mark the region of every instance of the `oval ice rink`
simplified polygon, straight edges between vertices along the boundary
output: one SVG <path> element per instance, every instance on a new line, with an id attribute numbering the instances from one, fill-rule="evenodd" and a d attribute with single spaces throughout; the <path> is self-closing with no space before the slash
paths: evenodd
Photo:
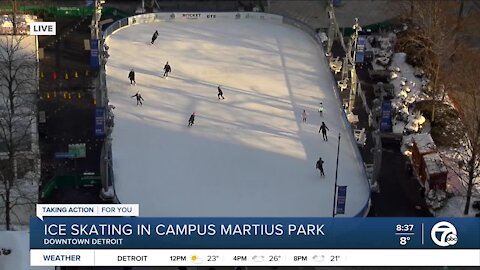
<path id="1" fill-rule="evenodd" d="M 107 39 L 110 54 L 106 69 L 110 104 L 114 105 L 115 123 L 112 137 L 113 165 L 116 194 L 121 203 L 139 203 L 141 216 L 176 217 L 328 217 L 332 215 L 338 134 L 341 133 L 338 180 L 338 185 L 348 186 L 346 204 L 345 216 L 355 216 L 369 203 L 369 187 L 348 128 L 343 121 L 340 102 L 334 90 L 334 82 L 323 55 L 323 51 L 310 36 L 294 27 L 260 20 L 224 20 L 215 21 L 167 22 L 134 25 L 120 29 Z M 319 129 L 322 120 L 330 128 L 328 142 L 323 141 Z M 321 178 L 314 164 L 320 155 L 324 160 L 325 177 Z M 164 64 L 168 61 L 173 71 L 167 79 L 162 78 Z M 136 86 L 131 86 L 127 76 L 132 67 L 136 74 Z M 137 106 L 133 96 L 139 90 L 144 99 L 143 106 Z M 189 128 L 186 121 L 193 111 L 196 115 L 195 124 Z M 156 29 L 160 34 L 154 45 L 150 44 L 152 34 Z M 317 111 L 320 100 L 326 108 L 322 118 Z M 222 87 L 225 99 L 218 100 L 217 85 Z M 308 114 L 306 123 L 301 122 L 304 108 Z"/>

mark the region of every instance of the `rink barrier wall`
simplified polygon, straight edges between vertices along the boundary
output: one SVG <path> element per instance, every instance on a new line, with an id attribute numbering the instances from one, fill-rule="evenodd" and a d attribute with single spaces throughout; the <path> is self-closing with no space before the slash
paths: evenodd
<path id="1" fill-rule="evenodd" d="M 208 20 L 212 21 L 225 19 L 232 20 L 247 20 L 254 19 L 268 21 L 276 23 L 290 25 L 299 29 L 311 36 L 323 51 L 323 45 L 319 36 L 312 27 L 296 19 L 284 16 L 273 14 L 257 12 L 165 12 L 163 13 L 150 13 L 133 16 L 119 20 L 113 23 L 103 31 L 102 35 L 103 43 L 107 40 L 109 35 L 124 27 L 138 24 L 158 22 L 186 21 L 191 21 L 200 20 L 204 21 Z M 355 142 L 352 128 L 343 109 L 341 110 L 344 127 L 348 130 L 350 141 L 354 145 L 355 153 L 357 160 L 363 160 L 359 149 Z M 366 217 L 370 208 L 370 192 L 364 207 L 353 217 Z M 340 96 L 340 92 L 332 72 L 331 76 L 333 83 L 334 92 L 339 102 L 339 108 L 341 108 L 342 101 Z M 370 185 L 366 171 L 365 166 L 361 165 L 361 169 L 368 188 L 370 191 Z M 328 65 L 326 57 L 322 57 L 323 61 Z M 116 200 L 118 200 L 115 193 Z"/>
<path id="2" fill-rule="evenodd" d="M 152 13 L 137 15 L 119 20 L 113 23 L 103 31 L 102 37 L 104 41 L 114 32 L 123 27 L 138 24 L 158 22 L 181 21 L 210 20 L 210 21 L 226 19 L 233 20 L 257 19 L 283 24 L 283 16 L 273 14 L 254 12 L 165 12 L 163 13 Z"/>

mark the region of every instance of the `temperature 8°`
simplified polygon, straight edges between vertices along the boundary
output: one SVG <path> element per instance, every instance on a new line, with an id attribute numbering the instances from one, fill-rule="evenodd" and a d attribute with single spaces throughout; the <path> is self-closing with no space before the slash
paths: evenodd
<path id="1" fill-rule="evenodd" d="M 407 243 L 412 239 L 408 236 L 403 236 L 399 238 L 399 241 L 400 245 L 404 246 L 408 244 Z"/>

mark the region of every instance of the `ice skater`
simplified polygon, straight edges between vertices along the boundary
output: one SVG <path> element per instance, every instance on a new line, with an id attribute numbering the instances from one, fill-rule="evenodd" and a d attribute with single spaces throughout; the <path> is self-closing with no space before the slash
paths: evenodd
<path id="1" fill-rule="evenodd" d="M 223 98 L 221 99 L 225 99 L 223 95 L 223 92 L 220 86 L 217 87 L 218 91 L 218 96 L 217 94 L 218 99 Z"/>
<path id="2" fill-rule="evenodd" d="M 320 117 L 323 117 L 323 113 L 324 109 L 323 104 L 324 103 L 320 102 L 318 110 Z"/>
<path id="3" fill-rule="evenodd" d="M 136 94 L 132 96 L 133 97 L 131 98 L 136 97 L 137 105 L 138 107 L 139 103 L 141 107 L 143 105 L 142 101 L 144 101 L 144 100 L 141 94 L 139 93 L 141 92 L 137 92 Z"/>
<path id="4" fill-rule="evenodd" d="M 158 37 L 159 33 L 158 34 L 158 30 L 156 30 L 153 35 L 151 40 L 151 44 L 153 45 L 155 41 Z"/>
<path id="5" fill-rule="evenodd" d="M 324 141 L 328 141 L 327 133 L 327 129 L 328 131 L 329 129 L 323 121 L 322 122 L 322 123 L 319 130 L 319 133 L 322 132 L 323 139 Z"/>
<path id="6" fill-rule="evenodd" d="M 164 72 L 163 77 L 167 78 L 168 77 L 168 73 L 172 72 L 171 71 L 171 68 L 168 62 L 168 60 L 165 65 L 163 71 L 164 69 Z"/>
<path id="7" fill-rule="evenodd" d="M 323 161 L 321 157 L 319 157 L 319 159 L 316 163 L 316 168 L 320 171 L 320 175 L 323 176 L 325 176 L 323 166 L 324 161 Z"/>
<path id="8" fill-rule="evenodd" d="M 303 110 L 302 116 L 302 120 L 305 124 L 307 121 L 307 115 L 306 110 Z"/>
<path id="9" fill-rule="evenodd" d="M 128 77 L 130 80 L 131 85 L 134 84 L 134 85 L 136 84 L 135 77 L 135 73 L 133 69 L 129 72 Z"/>
<path id="10" fill-rule="evenodd" d="M 189 127 L 193 126 L 195 118 L 195 112 L 193 112 L 190 117 L 188 121 L 188 127 Z"/>

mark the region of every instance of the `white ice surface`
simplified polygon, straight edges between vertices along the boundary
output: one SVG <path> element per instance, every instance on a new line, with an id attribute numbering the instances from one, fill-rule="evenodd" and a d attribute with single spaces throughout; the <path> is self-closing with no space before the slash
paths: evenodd
<path id="1" fill-rule="evenodd" d="M 115 106 L 115 125 L 113 135 L 113 158 L 116 194 L 122 203 L 140 203 L 140 216 L 187 217 L 311 217 L 331 216 L 332 212 L 338 133 L 342 133 L 338 179 L 338 185 L 348 185 L 345 216 L 357 215 L 367 204 L 369 199 L 369 187 L 363 172 L 363 164 L 355 153 L 356 148 L 341 116 L 340 103 L 335 95 L 333 81 L 322 50 L 308 35 L 293 27 L 261 21 L 217 20 L 218 21 L 168 22 L 136 25 L 119 30 L 107 40 L 110 57 L 107 64 L 107 81 L 110 103 Z M 314 164 L 320 155 L 325 161 L 326 178 L 321 178 Z M 318 131 L 321 120 L 330 128 L 328 142 L 323 142 Z M 159 76 L 166 61 L 172 66 L 173 73 L 167 80 Z M 143 107 L 137 107 L 132 96 L 139 89 L 145 99 Z M 137 85 L 130 86 L 127 76 L 131 68 L 135 68 Z M 187 128 L 187 119 L 194 110 L 197 114 L 193 128 Z M 225 100 L 217 100 L 217 85 L 222 85 Z M 157 29 L 160 35 L 155 45 L 150 45 L 151 35 Z M 325 108 L 323 119 L 318 115 L 317 108 L 321 100 Z M 307 124 L 302 123 L 301 115 L 304 108 L 309 113 Z"/>
<path id="2" fill-rule="evenodd" d="M 8 255 L 0 255 L 0 269 L 5 270 L 53 270 L 55 267 L 30 267 L 30 251 L 29 236 L 29 232 L 25 231 L 0 231 L 0 249 L 10 249 L 11 253 Z"/>

